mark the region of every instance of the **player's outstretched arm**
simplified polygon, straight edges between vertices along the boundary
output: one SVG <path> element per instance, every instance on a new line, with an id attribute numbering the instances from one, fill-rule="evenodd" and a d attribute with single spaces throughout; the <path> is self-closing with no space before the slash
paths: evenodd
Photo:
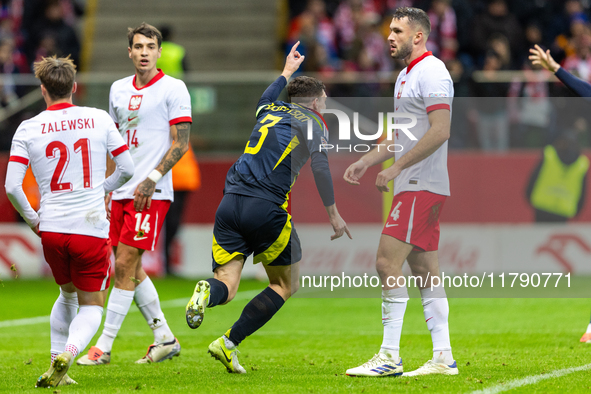
<path id="1" fill-rule="evenodd" d="M 289 78 L 296 72 L 306 56 L 303 56 L 296 50 L 300 42 L 298 41 L 292 48 L 286 59 L 286 62 L 281 76 L 274 81 L 265 91 L 261 97 L 257 105 L 257 115 L 260 108 L 265 105 L 274 102 L 285 87 Z"/>
<path id="2" fill-rule="evenodd" d="M 17 162 L 9 162 L 7 170 L 5 185 L 6 192 L 9 199 L 12 204 L 33 231 L 39 236 L 39 226 L 40 220 L 39 216 L 29 203 L 25 194 L 22 188 L 22 183 L 26 173 L 28 166 Z"/>
<path id="3" fill-rule="evenodd" d="M 427 132 L 417 143 L 413 148 L 397 160 L 393 165 L 379 173 L 376 180 L 376 186 L 380 192 L 389 192 L 388 183 L 395 178 L 405 169 L 425 159 L 435 152 L 443 143 L 449 139 L 451 122 L 450 117 L 450 111 L 447 109 L 439 109 L 430 112 L 428 116 L 431 127 Z"/>
<path id="4" fill-rule="evenodd" d="M 577 95 L 581 97 L 591 97 L 591 84 L 573 75 L 560 66 L 551 56 L 548 49 L 545 53 L 537 44 L 535 48 L 531 48 L 529 58 L 534 65 L 540 65 L 545 68 L 545 69 L 555 73 L 556 77 L 568 87 L 572 91 Z"/>
<path id="5" fill-rule="evenodd" d="M 161 161 L 151 174 L 144 181 L 139 184 L 134 193 L 134 208 L 137 212 L 141 212 L 145 206 L 150 209 L 152 197 L 155 191 L 156 184 L 160 178 L 170 171 L 173 167 L 189 149 L 189 140 L 191 123 L 187 122 L 182 122 L 170 127 L 171 136 L 173 140 L 173 144 L 163 157 Z"/>
<path id="6" fill-rule="evenodd" d="M 536 44 L 534 48 L 530 48 L 529 52 L 530 52 L 529 58 L 532 62 L 533 65 L 539 65 L 549 71 L 555 73 L 559 70 L 560 66 L 552 57 L 550 54 L 550 50 L 543 51 L 543 50 L 540 46 Z"/>

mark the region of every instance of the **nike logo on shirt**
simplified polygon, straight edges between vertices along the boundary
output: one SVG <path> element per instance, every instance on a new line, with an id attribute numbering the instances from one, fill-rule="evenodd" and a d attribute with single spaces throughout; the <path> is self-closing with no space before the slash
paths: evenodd
<path id="1" fill-rule="evenodd" d="M 138 118 L 138 116 L 134 116 L 136 117 L 130 118 L 128 116 L 128 121 L 130 122 Z"/>
<path id="2" fill-rule="evenodd" d="M 387 228 L 391 227 L 398 226 L 398 224 L 390 224 L 386 223 L 385 227 Z"/>

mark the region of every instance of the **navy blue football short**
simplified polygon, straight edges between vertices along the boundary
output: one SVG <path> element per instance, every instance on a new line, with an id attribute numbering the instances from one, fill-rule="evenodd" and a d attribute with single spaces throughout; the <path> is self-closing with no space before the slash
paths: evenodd
<path id="1" fill-rule="evenodd" d="M 225 194 L 216 212 L 212 248 L 212 266 L 213 270 L 227 263 L 241 254 L 245 258 L 254 253 L 254 264 L 261 263 L 272 266 L 286 266 L 299 262 L 301 258 L 301 248 L 300 241 L 291 220 L 291 216 L 283 207 L 264 199 L 234 194 Z"/>

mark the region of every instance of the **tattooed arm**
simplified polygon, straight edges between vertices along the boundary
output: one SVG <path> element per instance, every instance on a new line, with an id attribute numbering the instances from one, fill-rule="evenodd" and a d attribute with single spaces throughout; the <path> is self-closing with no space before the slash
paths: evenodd
<path id="1" fill-rule="evenodd" d="M 155 170 L 164 176 L 174 166 L 189 149 L 189 139 L 191 123 L 186 122 L 182 122 L 170 127 L 171 136 L 173 140 L 173 144 L 164 156 L 158 165 Z M 156 183 L 152 179 L 148 178 L 139 184 L 134 193 L 134 207 L 137 212 L 141 212 L 145 206 L 150 209 L 152 197 L 155 191 Z"/>

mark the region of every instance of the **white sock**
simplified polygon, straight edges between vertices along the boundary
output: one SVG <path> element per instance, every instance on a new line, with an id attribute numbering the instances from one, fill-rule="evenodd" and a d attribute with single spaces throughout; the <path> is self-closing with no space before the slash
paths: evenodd
<path id="1" fill-rule="evenodd" d="M 591 323 L 590 323 L 587 328 L 586 333 L 591 333 Z"/>
<path id="2" fill-rule="evenodd" d="M 236 348 L 236 346 L 225 334 L 223 337 L 225 346 L 228 350 L 232 350 Z"/>
<path id="3" fill-rule="evenodd" d="M 97 347 L 104 352 L 110 352 L 115 338 L 128 312 L 132 302 L 133 301 L 134 291 L 129 291 L 116 288 L 113 288 L 110 294 L 107 309 L 104 327 L 102 334 L 97 342 Z"/>
<path id="4" fill-rule="evenodd" d="M 406 286 L 395 289 L 382 291 L 382 322 L 384 327 L 383 342 L 381 346 L 380 353 L 384 354 L 388 357 L 397 361 L 399 357 L 400 341 L 403 320 L 407 304 L 409 298 Z"/>
<path id="5" fill-rule="evenodd" d="M 51 361 L 52 363 L 56 356 L 64 352 L 69 333 L 69 328 L 72 321 L 76 316 L 78 308 L 78 302 L 77 293 L 70 293 L 63 291 L 60 287 L 60 294 L 55 302 L 51 312 L 50 319 Z"/>
<path id="6" fill-rule="evenodd" d="M 134 300 L 153 332 L 154 336 L 154 344 L 169 342 L 174 340 L 174 336 L 168 325 L 161 309 L 158 294 L 154 285 L 150 278 L 146 278 L 136 287 L 134 295 Z"/>
<path id="7" fill-rule="evenodd" d="M 90 342 L 100 326 L 103 312 L 103 307 L 95 305 L 81 305 L 79 312 L 70 325 L 69 335 L 67 340 L 66 351 L 71 352 L 73 356 L 72 360 L 81 352 L 83 351 Z"/>
<path id="8" fill-rule="evenodd" d="M 449 311 L 449 306 L 445 291 L 443 287 L 436 287 L 432 288 L 420 289 L 425 319 L 428 328 L 431 333 L 433 345 L 433 361 L 449 365 L 454 362 L 451 350 L 448 321 Z"/>

